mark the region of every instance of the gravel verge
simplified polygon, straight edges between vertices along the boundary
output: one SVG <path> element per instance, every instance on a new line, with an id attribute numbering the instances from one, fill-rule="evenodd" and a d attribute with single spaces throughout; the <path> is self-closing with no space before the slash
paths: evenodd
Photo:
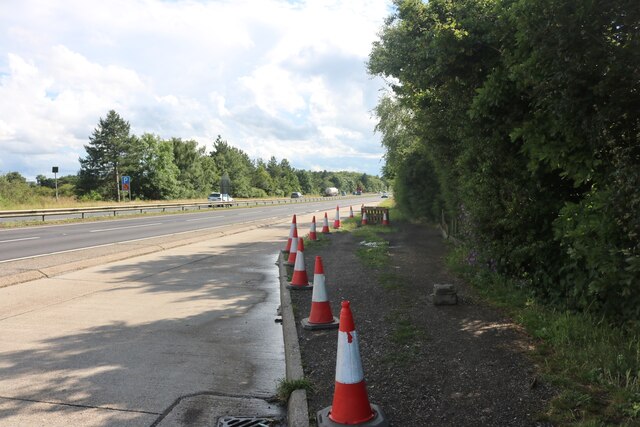
<path id="1" fill-rule="evenodd" d="M 534 342 L 511 321 L 476 298 L 471 288 L 448 272 L 444 263 L 446 246 L 437 229 L 413 224 L 395 224 L 393 232 L 380 235 L 389 241 L 390 265 L 382 269 L 366 268 L 355 254 L 360 241 L 352 233 L 333 233 L 326 237 L 329 242 L 305 250 L 306 268 L 312 278 L 315 255 L 322 255 L 325 271 L 326 285 L 334 315 L 339 317 L 340 301 L 350 300 L 359 341 L 362 361 L 370 402 L 381 406 L 393 426 L 543 426 L 537 415 L 544 411 L 554 392 L 538 378 L 536 368 L 526 354 L 533 349 Z M 337 342 L 337 330 L 309 331 L 300 327 L 300 320 L 310 314 L 311 291 L 291 292 L 305 377 L 311 380 L 315 390 L 308 395 L 310 418 L 315 419 L 315 413 L 332 404 Z M 433 284 L 453 283 L 458 291 L 459 304 L 453 306 L 434 306 L 431 297 Z"/>

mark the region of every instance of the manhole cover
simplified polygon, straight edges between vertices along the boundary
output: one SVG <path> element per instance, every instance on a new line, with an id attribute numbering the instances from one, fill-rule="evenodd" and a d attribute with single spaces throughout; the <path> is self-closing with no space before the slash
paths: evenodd
<path id="1" fill-rule="evenodd" d="M 269 418 L 241 417 L 231 417 L 227 416 L 219 419 L 218 422 L 217 427 L 278 427 L 282 426 L 281 420 Z"/>

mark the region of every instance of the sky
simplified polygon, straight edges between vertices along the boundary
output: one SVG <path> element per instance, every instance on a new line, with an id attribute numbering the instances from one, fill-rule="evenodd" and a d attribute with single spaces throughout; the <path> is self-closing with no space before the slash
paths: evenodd
<path id="1" fill-rule="evenodd" d="M 16 171 L 31 180 L 40 174 L 53 178 L 52 166 L 59 166 L 58 177 L 78 173 L 80 157 L 87 157 L 84 148 L 98 123 L 112 109 L 130 124 L 132 134 L 152 133 L 163 138 L 194 139 L 209 152 L 217 135 L 255 159 L 286 158 L 296 169 L 319 170 L 345 170 L 380 175 L 383 164 L 383 149 L 374 130 L 376 121 L 372 111 L 386 86 L 382 79 L 368 75 L 366 64 L 371 48 L 392 8 L 389 0 L 54 0 L 0 0 L 0 174 Z"/>

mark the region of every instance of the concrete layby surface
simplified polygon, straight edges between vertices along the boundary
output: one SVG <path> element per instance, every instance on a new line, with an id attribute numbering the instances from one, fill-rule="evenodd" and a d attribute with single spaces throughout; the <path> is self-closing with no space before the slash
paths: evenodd
<path id="1" fill-rule="evenodd" d="M 280 299 L 279 271 L 275 262 L 288 233 L 289 223 L 280 224 L 179 247 L 0 289 L 0 426 L 152 426 L 209 425 L 222 415 L 283 417 L 282 409 L 272 402 L 278 380 L 285 377 L 284 344 L 280 324 L 275 322 Z"/>

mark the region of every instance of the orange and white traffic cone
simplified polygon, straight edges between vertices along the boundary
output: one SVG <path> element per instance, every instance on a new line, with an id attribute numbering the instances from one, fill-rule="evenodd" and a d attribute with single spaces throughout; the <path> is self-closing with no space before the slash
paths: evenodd
<path id="1" fill-rule="evenodd" d="M 283 264 L 293 266 L 295 263 L 297 255 L 298 245 L 298 237 L 297 228 L 296 226 L 293 233 L 292 242 L 287 261 Z"/>
<path id="2" fill-rule="evenodd" d="M 324 216 L 323 227 L 321 231 L 324 234 L 329 234 L 330 232 L 329 228 L 328 221 L 327 213 L 325 212 Z"/>
<path id="3" fill-rule="evenodd" d="M 309 240 L 315 241 L 317 240 L 316 225 L 316 218 L 314 215 L 311 224 L 309 235 Z"/>
<path id="4" fill-rule="evenodd" d="M 325 278 L 322 260 L 321 256 L 316 256 L 315 260 L 313 288 L 311 308 L 309 317 L 301 320 L 302 327 L 309 330 L 326 329 L 330 329 L 337 328 L 339 323 L 338 319 L 332 315 L 331 309 L 325 284 Z"/>
<path id="5" fill-rule="evenodd" d="M 290 252 L 294 230 L 295 229 L 297 228 L 296 217 L 294 213 L 292 220 L 290 231 L 287 243 L 284 251 L 286 252 Z"/>
<path id="6" fill-rule="evenodd" d="M 354 215 L 352 206 L 350 206 L 350 211 L 349 218 L 354 218 Z"/>
<path id="7" fill-rule="evenodd" d="M 386 211 L 383 211 L 383 215 L 382 224 L 384 226 L 388 226 L 390 225 Z"/>
<path id="8" fill-rule="evenodd" d="M 294 271 L 293 273 L 291 282 L 286 286 L 290 289 L 312 289 L 312 286 L 309 282 L 306 270 L 304 258 L 304 246 L 303 239 L 299 237 L 297 245 L 297 255 L 295 259 Z"/>
<path id="9" fill-rule="evenodd" d="M 363 208 L 362 214 L 361 225 L 367 225 L 367 217 L 366 212 Z"/>
<path id="10" fill-rule="evenodd" d="M 336 209 L 335 219 L 334 221 L 333 228 L 335 229 L 339 229 L 341 224 L 340 223 L 340 219 L 339 206 L 337 206 Z"/>
<path id="11" fill-rule="evenodd" d="M 388 421 L 379 407 L 370 403 L 368 398 L 361 360 L 357 335 L 349 302 L 343 301 L 340 315 L 337 352 L 335 386 L 332 406 L 325 408 L 317 413 L 317 425 L 321 427 L 326 426 L 356 425 L 361 426 L 390 426 Z"/>

